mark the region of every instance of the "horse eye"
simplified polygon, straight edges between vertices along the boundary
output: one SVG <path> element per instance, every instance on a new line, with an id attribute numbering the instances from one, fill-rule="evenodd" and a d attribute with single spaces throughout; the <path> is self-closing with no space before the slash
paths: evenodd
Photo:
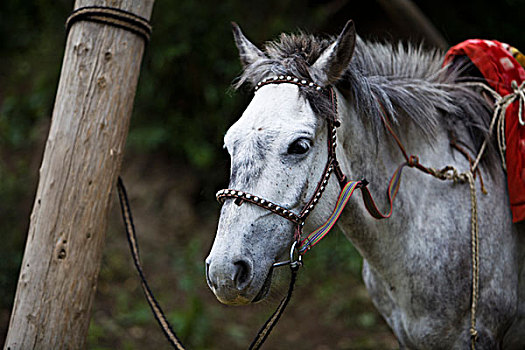
<path id="1" fill-rule="evenodd" d="M 288 148 L 287 153 L 290 154 L 305 154 L 310 148 L 310 142 L 309 140 L 304 138 L 300 138 L 291 143 Z"/>

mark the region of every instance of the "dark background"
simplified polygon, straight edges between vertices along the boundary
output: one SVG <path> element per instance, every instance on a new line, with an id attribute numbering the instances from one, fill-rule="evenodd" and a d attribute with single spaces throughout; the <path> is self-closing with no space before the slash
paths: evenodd
<path id="1" fill-rule="evenodd" d="M 248 91 L 235 92 L 229 87 L 241 69 L 230 31 L 230 21 L 239 22 L 248 37 L 258 45 L 280 33 L 302 29 L 312 33 L 337 34 L 348 19 L 354 19 L 359 34 L 366 39 L 426 41 L 428 47 L 432 43 L 419 28 L 409 24 L 384 1 L 313 1 L 272 0 L 254 3 L 240 0 L 170 1 L 157 0 L 153 13 L 154 32 L 144 58 L 123 168 L 123 176 L 128 185 L 136 220 L 145 268 L 154 290 L 179 335 L 193 349 L 244 348 L 282 295 L 287 276 L 283 276 L 268 302 L 240 308 L 225 307 L 215 300 L 205 283 L 203 261 L 212 243 L 218 215 L 214 192 L 227 184 L 229 161 L 221 139 L 228 128 L 240 115 L 251 97 Z M 31 1 L 1 0 L 0 5 L 0 341 L 4 339 L 14 296 L 43 149 L 49 126 L 65 41 L 64 22 L 73 7 L 70 1 Z M 296 295 L 279 326 L 271 337 L 267 348 L 330 349 L 375 349 L 396 348 L 396 341 L 369 300 L 360 277 L 361 258 L 339 232 L 335 232 L 307 257 L 306 267 L 301 271 Z M 139 349 L 168 347 L 145 302 L 127 248 L 120 219 L 114 202 L 87 346 L 91 349 Z M 523 20 L 525 0 L 414 1 L 450 45 L 471 38 L 498 39 L 524 50 Z"/>

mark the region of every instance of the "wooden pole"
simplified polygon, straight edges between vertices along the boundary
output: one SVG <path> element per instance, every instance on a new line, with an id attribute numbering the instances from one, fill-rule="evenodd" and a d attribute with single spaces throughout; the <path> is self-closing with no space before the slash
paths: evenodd
<path id="1" fill-rule="evenodd" d="M 145 44 L 142 38 L 126 30 L 104 24 L 82 21 L 73 25 L 68 35 L 62 69 L 52 118 L 52 122 L 40 170 L 40 178 L 30 222 L 30 226 L 7 337 L 4 349 L 84 349 L 101 260 L 110 202 L 120 168 Z M 87 6 L 109 6 L 131 12 L 146 19 L 150 18 L 154 0 L 76 0 L 75 9 Z"/>

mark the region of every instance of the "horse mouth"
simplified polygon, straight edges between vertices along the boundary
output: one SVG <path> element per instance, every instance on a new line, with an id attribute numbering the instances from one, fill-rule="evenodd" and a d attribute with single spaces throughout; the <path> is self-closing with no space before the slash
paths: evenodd
<path id="1" fill-rule="evenodd" d="M 260 301 L 266 297 L 270 289 L 272 280 L 273 271 L 273 267 L 271 267 L 267 276 L 259 292 L 252 301 L 252 303 L 256 303 Z"/>

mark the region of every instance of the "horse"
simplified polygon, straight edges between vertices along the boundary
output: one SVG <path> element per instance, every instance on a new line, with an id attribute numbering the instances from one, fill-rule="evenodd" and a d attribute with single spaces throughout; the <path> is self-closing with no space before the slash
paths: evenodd
<path id="1" fill-rule="evenodd" d="M 458 182 L 442 181 L 410 167 L 404 171 L 392 215 L 386 220 L 378 220 L 370 216 L 359 199 L 358 190 L 340 216 L 337 225 L 363 257 L 362 277 L 373 303 L 394 333 L 402 349 L 466 349 L 474 343 L 477 349 L 525 349 L 525 225 L 512 223 L 505 174 L 492 136 L 487 134 L 493 107 L 478 89 L 461 83 L 470 78 L 466 63 L 458 67 L 443 67 L 443 52 L 413 45 L 367 42 L 357 36 L 353 22 L 349 21 L 338 37 L 320 37 L 303 33 L 281 35 L 277 40 L 268 42 L 262 50 L 249 41 L 237 25 L 233 23 L 233 32 L 243 69 L 235 84 L 236 88 L 247 85 L 258 89 L 243 114 L 227 131 L 223 142 L 231 158 L 230 188 L 241 190 L 280 205 L 297 216 L 316 190 L 331 151 L 326 146 L 335 103 L 338 121 L 336 154 L 342 172 L 349 179 L 366 178 L 381 207 L 387 207 L 386 198 L 376 195 L 387 192 L 390 175 L 405 160 L 386 122 L 406 149 L 419 157 L 420 162 L 439 168 L 449 166 L 466 171 L 470 167 L 464 153 L 451 144 L 459 142 L 468 153 L 475 154 L 485 139 L 490 140 L 480 165 L 487 194 L 480 195 L 480 183 L 476 181 L 479 256 L 475 335 L 472 332 L 472 275 L 471 206 L 469 186 Z M 271 286 L 275 263 L 288 254 L 291 244 L 297 239 L 296 224 L 262 207 L 227 197 L 221 209 L 216 236 L 205 264 L 208 285 L 220 302 L 230 305 L 241 305 L 258 302 L 266 297 Z M 331 213 L 341 191 L 336 177 L 331 177 L 324 188 L 324 192 L 304 224 L 304 232 L 310 232 L 324 222 Z M 258 84 L 269 79 L 279 79 L 279 84 Z M 280 79 L 307 82 L 303 84 L 288 83 Z M 330 88 L 335 96 L 318 92 Z"/>

